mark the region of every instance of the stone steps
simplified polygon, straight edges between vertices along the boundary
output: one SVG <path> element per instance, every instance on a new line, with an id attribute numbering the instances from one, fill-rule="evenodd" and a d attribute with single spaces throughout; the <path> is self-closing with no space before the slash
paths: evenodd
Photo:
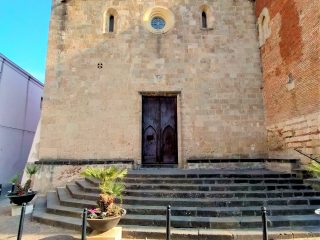
<path id="1" fill-rule="evenodd" d="M 261 207 L 255 207 L 249 206 L 251 207 L 171 207 L 171 212 L 173 216 L 185 216 L 214 217 L 229 217 L 236 216 L 240 217 L 253 216 L 261 216 Z M 268 209 L 268 216 L 291 215 L 310 215 L 314 214 L 314 209 L 319 207 L 317 206 L 303 206 L 270 206 Z M 127 214 L 153 215 L 166 215 L 166 209 L 161 206 L 130 205 L 123 205 L 127 210 Z"/>
<path id="2" fill-rule="evenodd" d="M 314 210 L 320 207 L 320 192 L 313 190 L 294 174 L 287 174 L 271 173 L 267 171 L 263 172 L 259 176 L 256 171 L 250 179 L 248 174 L 237 174 L 233 172 L 214 174 L 186 173 L 182 170 L 175 169 L 164 174 L 164 169 L 157 174 L 149 174 L 144 171 L 138 171 L 134 174 L 130 173 L 127 179 L 126 188 L 123 199 L 123 206 L 127 211 L 127 215 L 120 220 L 127 237 L 132 237 L 132 226 L 139 225 L 141 230 L 153 226 L 162 230 L 165 226 L 165 220 L 166 206 L 170 204 L 172 208 L 172 225 L 173 229 L 195 228 L 199 230 L 207 228 L 214 229 L 213 232 L 219 229 L 247 229 L 253 231 L 261 228 L 261 206 L 266 206 L 268 210 L 269 225 L 273 228 L 319 226 L 320 222 L 320 217 L 314 214 Z M 55 192 L 48 192 L 44 205 L 36 210 L 34 216 L 35 220 L 57 226 L 79 229 L 81 218 L 82 209 L 95 207 L 98 194 L 98 181 L 86 178 L 76 180 L 65 187 L 57 188 Z M 148 233 L 142 231 L 137 235 L 143 238 L 148 235 L 151 239 L 153 233 Z M 227 177 L 227 179 L 217 179 L 217 175 Z M 180 171 L 184 174 L 172 175 Z M 66 216 L 68 224 L 63 223 Z M 186 239 L 190 239 L 189 235 Z"/>
<path id="3" fill-rule="evenodd" d="M 254 198 L 232 199 L 228 198 L 215 198 L 197 199 L 175 198 L 168 198 L 164 199 L 158 198 L 131 197 L 130 197 L 123 197 L 124 203 L 134 205 L 134 204 L 157 205 L 167 206 L 166 205 L 193 207 L 191 206 L 204 207 L 232 207 L 259 206 L 282 205 L 320 205 L 320 197 L 306 198 L 301 197 L 293 198 L 270 198 L 268 199 Z"/>
<path id="4" fill-rule="evenodd" d="M 83 208 L 60 205 L 59 197 L 58 196 L 57 192 L 48 192 L 47 194 L 46 201 L 47 207 L 46 211 L 53 214 L 63 216 L 67 216 L 79 218 L 81 216 L 83 209 Z"/>
<path id="5" fill-rule="evenodd" d="M 320 205 L 320 197 L 310 197 L 308 200 L 300 196 L 284 197 L 282 192 L 281 196 L 273 196 L 266 198 L 263 192 L 261 196 L 249 197 L 244 196 L 238 197 L 224 197 L 220 196 L 216 197 L 211 197 L 195 196 L 191 197 L 183 196 L 179 197 L 164 193 L 154 191 L 148 195 L 150 196 L 144 196 L 148 193 L 144 192 L 137 192 L 143 196 L 138 196 L 124 195 L 123 200 L 124 203 L 134 205 L 134 204 L 155 205 L 166 205 L 170 204 L 174 206 L 192 206 L 223 207 L 243 206 L 282 205 Z M 94 193 L 88 193 L 81 191 L 79 187 L 74 184 L 67 184 L 67 190 L 69 191 L 73 198 L 81 200 L 89 200 L 94 201 L 98 195 Z M 319 192 L 313 191 L 308 192 L 319 195 Z M 171 192 L 173 194 L 177 193 Z M 198 194 L 194 192 L 195 195 Z"/>
<path id="6" fill-rule="evenodd" d="M 171 226 L 175 228 L 200 228 L 223 229 L 248 228 L 261 228 L 262 226 L 261 217 L 253 217 L 249 216 L 243 217 L 195 217 L 175 216 L 171 216 Z M 279 216 L 273 217 L 271 215 L 268 219 L 268 225 L 274 227 L 297 226 L 316 226 L 320 224 L 320 218 L 315 215 L 292 215 L 288 216 Z M 158 215 L 134 215 L 130 214 L 121 219 L 121 224 L 128 225 L 153 226 L 166 226 L 166 217 Z"/>
<path id="7" fill-rule="evenodd" d="M 182 207 L 172 207 L 172 215 L 191 216 L 210 216 L 214 217 L 221 216 L 260 216 L 261 213 L 260 206 L 256 207 L 248 206 L 250 207 Z M 81 213 L 82 209 L 81 207 L 78 208 L 59 205 L 59 198 L 55 192 L 49 192 L 47 196 L 47 209 L 49 212 L 59 214 L 59 215 L 78 216 L 78 218 Z M 301 205 L 297 206 L 270 206 L 268 209 L 268 214 L 273 216 L 282 215 L 294 215 L 313 214 L 315 209 L 319 208 L 319 206 L 312 206 Z M 127 210 L 128 214 L 157 215 L 165 215 L 165 208 L 162 206 L 131 205 L 123 205 Z M 78 206 L 77 201 L 69 201 L 71 206 Z M 92 206 L 96 203 L 92 202 Z"/>
<path id="8" fill-rule="evenodd" d="M 134 190 L 124 190 L 124 195 L 128 196 L 147 197 L 159 197 L 184 198 L 184 197 L 191 198 L 213 198 L 217 197 L 222 198 L 238 198 L 242 197 L 249 198 L 253 197 L 258 198 L 276 198 L 281 197 L 316 196 L 320 196 L 320 192 L 312 190 L 298 190 L 292 189 L 288 190 L 260 191 L 203 191 L 197 190 L 192 192 L 184 190 L 177 189 L 173 190 L 142 190 L 144 191 L 134 189 Z M 81 191 L 81 194 L 75 195 L 76 198 L 85 199 L 95 199 L 98 193 L 91 191 L 92 189 L 87 192 L 83 185 L 78 185 L 71 184 L 67 185 L 68 189 L 73 189 L 73 191 Z"/>
<path id="9" fill-rule="evenodd" d="M 229 217 L 210 217 L 178 216 L 172 215 L 171 220 L 172 227 L 181 228 L 212 228 L 223 229 L 244 228 L 261 227 L 261 216 L 249 216 L 239 217 L 235 216 Z M 77 209 L 69 207 L 63 207 L 58 205 L 58 200 L 57 196 L 55 200 L 56 208 L 53 207 L 54 203 L 53 202 L 49 203 L 50 199 L 55 193 L 49 193 L 46 201 L 49 211 L 44 213 L 37 210 L 33 213 L 33 220 L 39 220 L 44 223 L 57 226 L 64 227 L 71 229 L 80 229 L 82 208 Z M 317 215 L 308 215 L 273 216 L 268 217 L 269 221 L 268 223 L 270 227 L 297 226 L 307 226 L 320 224 L 320 219 Z M 143 215 L 127 214 L 121 221 L 121 225 L 134 225 L 138 224 L 140 226 L 165 226 L 166 222 L 166 218 L 164 214 L 160 215 L 149 215 L 145 214 Z M 126 209 L 131 209 L 129 205 Z M 45 219 L 45 221 L 41 221 L 41 218 Z M 140 206 L 141 210 L 144 206 Z M 181 208 L 177 208 L 177 210 L 181 210 Z M 206 211 L 209 209 L 204 209 L 202 210 Z M 71 212 L 72 216 L 68 216 Z"/>
<path id="10" fill-rule="evenodd" d="M 131 190 L 174 190 L 197 191 L 255 191 L 266 190 L 270 191 L 277 190 L 284 190 L 288 189 L 299 190 L 309 190 L 313 189 L 309 186 L 304 184 L 274 184 L 270 183 L 266 184 L 254 184 L 250 183 L 232 184 L 171 184 L 169 185 L 161 183 L 162 184 L 152 184 L 148 183 L 134 184 L 126 183 L 126 189 Z M 94 192 L 98 193 L 99 191 L 98 186 L 84 180 L 78 180 L 74 182 L 85 191 L 88 192 Z"/>
<path id="11" fill-rule="evenodd" d="M 124 183 L 130 183 L 130 184 L 134 183 L 139 184 L 143 183 L 158 184 L 162 183 L 163 184 L 219 184 L 238 184 L 242 183 L 255 184 L 303 184 L 303 180 L 302 179 L 294 178 L 283 179 L 275 178 L 242 178 L 236 179 L 238 178 L 231 179 L 225 178 L 227 179 L 211 178 L 197 178 L 199 179 L 191 178 L 167 178 L 163 179 L 155 178 L 136 178 L 138 179 L 131 178 L 127 178 Z M 97 184 L 97 182 L 93 183 Z"/>
<path id="12" fill-rule="evenodd" d="M 247 191 L 228 192 L 224 191 L 195 191 L 191 192 L 181 191 L 176 190 L 176 191 L 161 190 L 161 192 L 156 190 L 143 190 L 145 191 L 137 190 L 127 190 L 123 192 L 126 196 L 149 197 L 155 197 L 168 198 L 166 197 L 175 198 L 277 198 L 294 197 L 307 196 L 305 197 L 316 196 L 320 196 L 320 192 L 315 191 L 311 190 L 293 190 L 273 191 L 269 192 L 263 191 L 257 191 L 253 192 Z"/>
<path id="13" fill-rule="evenodd" d="M 82 208 L 80 209 L 87 208 L 94 208 L 96 205 L 96 201 L 92 200 L 93 201 L 88 200 L 73 198 L 73 197 L 70 193 L 67 188 L 57 188 L 57 192 L 59 199 L 60 203 L 62 206 L 75 207 Z"/>
<path id="14" fill-rule="evenodd" d="M 261 229 L 249 229 L 235 230 L 215 229 L 213 232 L 212 229 L 196 228 L 190 228 L 186 229 L 180 228 L 171 228 L 171 239 L 176 240 L 185 240 L 212 239 L 227 240 L 240 239 L 261 240 Z M 123 227 L 123 233 L 122 231 L 123 238 L 130 239 L 165 239 L 166 232 L 164 227 L 132 225 L 119 225 Z M 81 229 L 81 218 L 65 217 L 43 212 L 34 211 L 33 216 L 33 220 L 50 225 L 80 231 Z M 279 230 L 269 229 L 269 237 L 279 237 L 279 239 L 292 239 L 296 236 L 301 238 L 308 237 L 306 238 L 314 237 L 314 240 L 320 238 L 320 230 L 316 228 L 306 226 L 303 231 L 301 228 L 294 229 L 296 227 L 286 228 L 279 228 Z"/>
<path id="15" fill-rule="evenodd" d="M 47 207 L 48 203 L 47 200 L 48 196 L 46 197 L 37 197 L 34 210 L 32 214 L 32 220 L 37 221 L 41 223 L 49 225 L 68 229 L 77 230 L 81 229 L 81 218 L 79 217 L 74 217 L 66 215 L 61 216 L 56 214 L 47 212 L 48 211 Z"/>
<path id="16" fill-rule="evenodd" d="M 181 169 L 171 170 L 158 171 L 142 170 L 144 169 L 136 171 L 132 171 L 127 174 L 127 178 L 151 178 L 155 177 L 164 178 L 289 178 L 298 176 L 294 173 L 281 173 L 271 172 L 268 170 L 250 170 L 250 172 L 240 173 L 236 170 L 222 170 L 202 169 L 186 171 L 182 172 Z"/>

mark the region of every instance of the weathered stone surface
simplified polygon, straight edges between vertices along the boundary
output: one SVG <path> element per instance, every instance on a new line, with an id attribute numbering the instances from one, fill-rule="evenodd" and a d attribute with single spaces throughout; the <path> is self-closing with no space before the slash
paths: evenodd
<path id="1" fill-rule="evenodd" d="M 263 91 L 265 107 L 266 123 L 268 134 L 268 141 L 269 149 L 273 151 L 277 150 L 282 151 L 295 148 L 302 147 L 307 154 L 320 154 L 320 114 L 319 110 L 320 102 L 320 83 L 319 85 L 320 73 L 319 69 L 320 63 L 320 35 L 319 18 L 320 2 L 317 0 L 303 1 L 295 0 L 280 0 L 276 1 L 268 0 L 256 0 L 256 17 L 266 15 L 266 26 L 267 38 L 261 47 L 261 52 L 263 75 Z M 261 29 L 261 21 L 258 28 Z"/>
<path id="2" fill-rule="evenodd" d="M 75 179 L 80 177 L 80 173 L 88 166 L 86 165 L 48 165 L 44 164 L 39 166 L 39 170 L 34 178 L 33 185 L 33 189 L 41 193 L 45 193 L 48 191 L 60 186 L 64 186 L 66 182 L 69 182 Z M 117 167 L 130 169 L 132 164 L 116 164 Z M 103 165 L 89 165 L 95 167 L 103 167 Z M 114 164 L 110 164 L 107 166 L 111 166 Z"/>
<path id="3" fill-rule="evenodd" d="M 284 151 L 289 148 L 289 149 L 298 148 L 302 150 L 307 154 L 315 154 L 315 155 L 320 153 L 320 112 L 306 115 L 302 117 L 291 118 L 290 120 L 286 120 L 267 126 L 268 135 L 268 145 L 270 146 L 270 150 L 277 151 Z"/>
<path id="4" fill-rule="evenodd" d="M 78 1 L 62 1 L 54 0 L 50 28 L 45 95 L 43 109 L 39 155 L 39 159 L 106 159 L 129 158 L 141 163 L 141 95 L 154 94 L 158 95 L 177 94 L 178 102 L 178 129 L 179 161 L 181 167 L 189 157 L 235 156 L 240 154 L 249 157 L 255 157 L 266 153 L 265 134 L 262 97 L 260 88 L 262 77 L 260 67 L 260 60 L 254 12 L 254 5 L 252 1 L 242 0 L 235 1 L 213 0 L 205 1 L 211 11 L 209 29 L 202 29 L 200 22 L 204 2 L 199 0 L 191 1 L 175 1 L 171 0 L 159 1 L 118 1 L 114 0 Z M 144 28 L 143 17 L 148 8 L 158 6 L 170 9 L 175 16 L 174 27 L 164 34 L 153 34 Z M 103 26 L 104 13 L 112 8 L 117 14 L 115 33 L 105 33 Z M 103 63 L 103 68 L 97 68 L 99 63 Z"/>

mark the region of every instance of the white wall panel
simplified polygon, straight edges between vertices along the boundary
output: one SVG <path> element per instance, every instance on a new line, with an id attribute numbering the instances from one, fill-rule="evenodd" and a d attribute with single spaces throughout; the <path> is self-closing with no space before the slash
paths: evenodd
<path id="1" fill-rule="evenodd" d="M 24 127 L 25 112 L 25 108 L 27 93 L 27 84 L 28 82 L 25 76 L 16 71 L 5 63 L 2 74 L 0 86 L 0 125 L 14 128 L 23 129 Z"/>
<path id="2" fill-rule="evenodd" d="M 0 127 L 0 183 L 7 183 L 11 177 L 15 175 L 16 173 L 21 172 L 21 161 L 20 152 L 23 135 L 23 131 L 2 127 Z"/>
<path id="3" fill-rule="evenodd" d="M 22 174 L 30 151 L 37 126 L 40 116 L 40 105 L 43 88 L 40 84 L 35 83 L 32 79 L 29 79 L 29 74 L 9 60 L 0 54 L 0 62 L 4 58 L 3 70 L 0 74 L 0 157 L 0 183 L 5 184 L 17 173 Z"/>
<path id="4" fill-rule="evenodd" d="M 26 131 L 23 132 L 23 137 L 22 141 L 20 162 L 18 164 L 17 168 L 21 169 L 22 172 L 28 159 L 29 153 L 31 148 L 35 133 Z"/>

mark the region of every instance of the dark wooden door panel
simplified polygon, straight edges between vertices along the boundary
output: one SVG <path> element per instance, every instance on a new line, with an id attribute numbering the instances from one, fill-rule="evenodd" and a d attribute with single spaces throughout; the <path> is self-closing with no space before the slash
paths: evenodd
<path id="1" fill-rule="evenodd" d="M 143 157 L 144 163 L 148 164 L 154 164 L 158 162 L 159 148 L 158 144 L 159 140 L 159 126 L 160 117 L 158 107 L 159 109 L 159 99 L 147 97 L 143 97 Z"/>
<path id="2" fill-rule="evenodd" d="M 143 140 L 142 146 L 143 164 L 172 164 L 177 163 L 177 106 L 176 97 L 143 97 L 143 105 L 142 112 L 143 116 L 142 131 Z"/>
<path id="3" fill-rule="evenodd" d="M 162 97 L 160 100 L 160 106 L 161 115 L 160 113 L 161 123 L 161 155 L 162 153 L 161 159 L 163 163 L 173 164 L 176 163 L 177 150 L 176 123 L 176 98 L 174 97 Z"/>

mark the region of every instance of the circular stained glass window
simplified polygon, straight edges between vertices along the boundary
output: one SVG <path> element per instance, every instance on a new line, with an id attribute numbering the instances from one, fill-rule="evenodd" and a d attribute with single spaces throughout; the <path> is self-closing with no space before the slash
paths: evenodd
<path id="1" fill-rule="evenodd" d="M 165 23 L 166 24 L 164 19 L 160 17 L 154 17 L 151 21 L 151 25 L 154 29 L 159 30 L 163 29 L 165 27 Z"/>

